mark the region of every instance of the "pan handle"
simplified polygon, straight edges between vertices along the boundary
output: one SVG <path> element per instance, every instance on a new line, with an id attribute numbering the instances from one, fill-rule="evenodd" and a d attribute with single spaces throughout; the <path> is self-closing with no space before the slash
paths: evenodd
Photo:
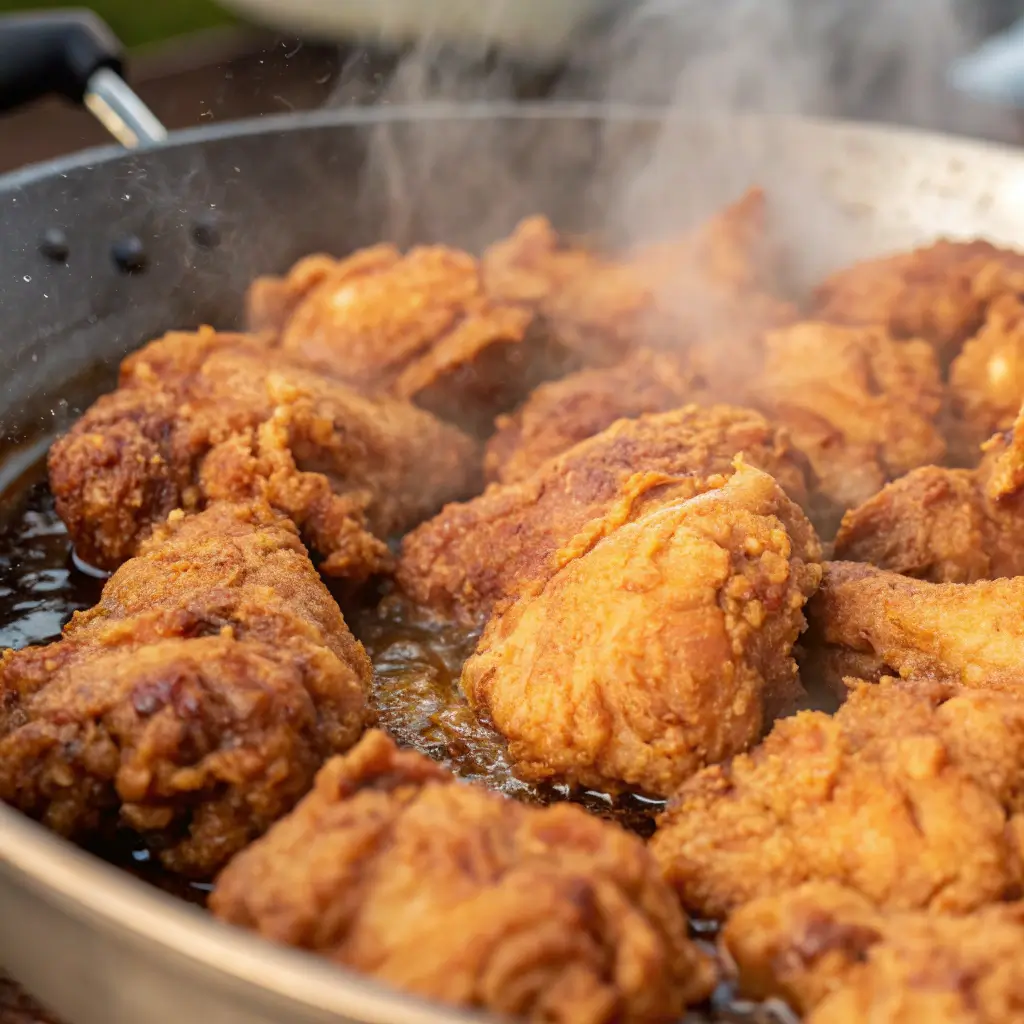
<path id="1" fill-rule="evenodd" d="M 129 148 L 158 144 L 166 138 L 166 130 L 130 88 L 121 76 L 123 65 L 121 45 L 105 23 L 89 10 L 63 10 L 39 14 L 0 17 L 0 112 L 7 111 L 49 94 L 57 94 L 84 105 L 118 141 Z"/>

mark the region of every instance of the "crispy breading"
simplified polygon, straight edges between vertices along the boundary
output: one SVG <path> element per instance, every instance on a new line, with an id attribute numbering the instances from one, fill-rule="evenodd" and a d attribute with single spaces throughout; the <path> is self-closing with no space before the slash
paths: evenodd
<path id="1" fill-rule="evenodd" d="M 311 564 L 294 526 L 262 503 L 248 505 L 216 504 L 192 518 L 176 512 L 106 584 L 99 604 L 75 615 L 56 644 L 5 652 L 0 660 L 0 798 L 64 835 L 83 842 L 109 838 L 116 828 L 136 831 L 168 870 L 207 878 L 304 795 L 323 759 L 354 744 L 367 720 L 371 664 Z"/>
<path id="2" fill-rule="evenodd" d="M 550 781 L 611 792 L 625 788 L 665 797 L 699 768 L 725 759 L 757 742 L 771 717 L 801 692 L 791 648 L 805 625 L 802 607 L 820 580 L 820 544 L 805 516 L 768 474 L 743 466 L 720 487 L 688 500 L 664 497 L 638 519 L 623 523 L 618 509 L 556 555 L 559 572 L 492 617 L 462 675 L 462 687 L 472 705 L 506 737 L 514 773 L 529 782 Z"/>
<path id="3" fill-rule="evenodd" d="M 1024 998 L 1024 969 L 1019 952 L 1024 945 L 1024 904 L 1017 902 L 985 907 L 965 916 L 916 912 L 882 913 L 856 892 L 834 884 L 815 883 L 749 903 L 736 912 L 723 929 L 722 944 L 737 967 L 742 991 L 755 998 L 783 997 L 812 1024 L 907 1024 L 917 1021 L 939 1024 L 999 1024 L 1020 1020 Z"/>
<path id="4" fill-rule="evenodd" d="M 342 384 L 287 363 L 250 338 L 204 330 L 195 334 L 171 333 L 124 360 L 120 389 L 98 400 L 65 436 L 54 443 L 49 456 L 50 483 L 61 515 L 81 557 L 100 568 L 113 568 L 132 555 L 153 527 L 173 509 L 198 510 L 210 501 L 262 499 L 294 518 L 308 544 L 322 557 L 321 570 L 357 581 L 389 567 L 388 536 L 408 529 L 454 498 L 474 492 L 478 471 L 476 446 L 464 434 L 405 402 L 364 397 Z"/>
<path id="5" fill-rule="evenodd" d="M 963 912 L 1019 894 L 1024 878 L 1024 818 L 1021 814 L 1024 789 L 1024 701 L 1008 693 L 989 690 L 961 690 L 943 683 L 890 681 L 854 686 L 848 700 L 834 716 L 808 711 L 779 721 L 761 745 L 723 765 L 707 768 L 684 784 L 672 799 L 649 846 L 686 908 L 700 917 L 723 918 L 743 904 L 810 881 L 836 881 L 857 890 L 882 909 Z"/>
<path id="6" fill-rule="evenodd" d="M 266 836 L 236 858 L 220 876 L 209 903 L 216 916 L 274 940 L 308 949 L 395 987 L 451 1005 L 471 1007 L 548 1024 L 669 1022 L 710 993 L 716 976 L 709 959 L 687 939 L 685 921 L 639 839 L 568 804 L 542 808 L 528 806 L 480 788 L 463 785 L 420 754 L 399 751 L 385 734 L 371 731 L 347 756 L 331 760 L 319 774 L 313 792 Z"/>
<path id="7" fill-rule="evenodd" d="M 405 537 L 397 572 L 400 587 L 416 602 L 470 624 L 486 617 L 496 602 L 524 583 L 553 574 L 550 558 L 590 521 L 607 513 L 623 495 L 626 482 L 637 472 L 653 472 L 694 478 L 694 494 L 707 487 L 699 481 L 732 471 L 734 457 L 741 453 L 749 465 L 774 475 L 790 496 L 800 503 L 805 497 L 802 465 L 789 448 L 786 438 L 756 412 L 724 406 L 705 408 L 690 406 L 669 412 L 622 421 L 543 464 L 532 476 L 517 484 L 492 485 L 480 496 L 467 503 L 451 505 Z"/>

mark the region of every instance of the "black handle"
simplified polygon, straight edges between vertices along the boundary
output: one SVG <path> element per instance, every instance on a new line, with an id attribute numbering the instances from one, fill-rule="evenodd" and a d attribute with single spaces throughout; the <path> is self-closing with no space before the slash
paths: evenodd
<path id="1" fill-rule="evenodd" d="M 76 102 L 82 102 L 90 76 L 102 67 L 110 68 L 120 74 L 122 69 L 122 47 L 107 25 L 91 11 L 74 9 L 27 15 L 17 15 L 0 18 L 0 111 L 9 110 L 49 94 L 60 94 Z"/>

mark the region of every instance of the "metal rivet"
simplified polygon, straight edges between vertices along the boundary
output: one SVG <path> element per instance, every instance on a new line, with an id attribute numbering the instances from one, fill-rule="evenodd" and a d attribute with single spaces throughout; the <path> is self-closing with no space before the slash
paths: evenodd
<path id="1" fill-rule="evenodd" d="M 51 228 L 44 233 L 40 242 L 39 249 L 42 254 L 53 261 L 64 262 L 69 254 L 69 245 L 66 235 L 61 229 Z"/>
<path id="2" fill-rule="evenodd" d="M 138 273 L 144 270 L 148 261 L 143 244 L 140 239 L 135 236 L 129 236 L 115 242 L 112 247 L 111 254 L 116 265 L 125 273 Z"/>
<path id="3" fill-rule="evenodd" d="M 198 247 L 210 249 L 214 248 L 220 243 L 221 237 L 220 227 L 214 214 L 203 214 L 197 218 L 193 225 L 191 233 L 194 242 Z"/>

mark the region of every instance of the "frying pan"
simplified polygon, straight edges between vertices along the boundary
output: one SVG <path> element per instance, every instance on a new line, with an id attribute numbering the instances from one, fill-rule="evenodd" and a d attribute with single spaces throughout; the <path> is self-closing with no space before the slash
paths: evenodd
<path id="1" fill-rule="evenodd" d="M 110 147 L 0 177 L 0 486 L 8 482 L 114 378 L 117 361 L 132 348 L 172 327 L 237 324 L 245 285 L 257 273 L 281 270 L 300 255 L 319 249 L 339 253 L 386 238 L 399 243 L 441 240 L 475 249 L 530 213 L 543 210 L 566 229 L 628 234 L 671 229 L 706 212 L 753 181 L 767 186 L 798 285 L 839 264 L 945 236 L 983 236 L 1008 245 L 1024 241 L 1024 155 L 1012 149 L 888 128 L 789 119 L 759 120 L 580 105 L 355 109 L 269 118 L 184 132 L 133 153 Z M 273 946 L 228 927 L 67 844 L 10 810 L 0 806 L 0 964 L 69 1024 L 267 1024 L 348 1021 L 413 1024 L 472 1018 L 378 986 L 303 953 Z M 59 31 L 13 74 L 4 62 L 4 30 L 0 26 L 0 97 L 40 91 L 39 60 L 64 70 L 51 76 L 71 98 L 82 99 L 94 71 L 119 67 L 110 39 L 87 24 L 92 50 L 70 72 Z M 112 106 L 133 117 L 131 102 L 114 86 Z M 136 141 L 146 141 L 145 111 L 137 111 Z"/>

